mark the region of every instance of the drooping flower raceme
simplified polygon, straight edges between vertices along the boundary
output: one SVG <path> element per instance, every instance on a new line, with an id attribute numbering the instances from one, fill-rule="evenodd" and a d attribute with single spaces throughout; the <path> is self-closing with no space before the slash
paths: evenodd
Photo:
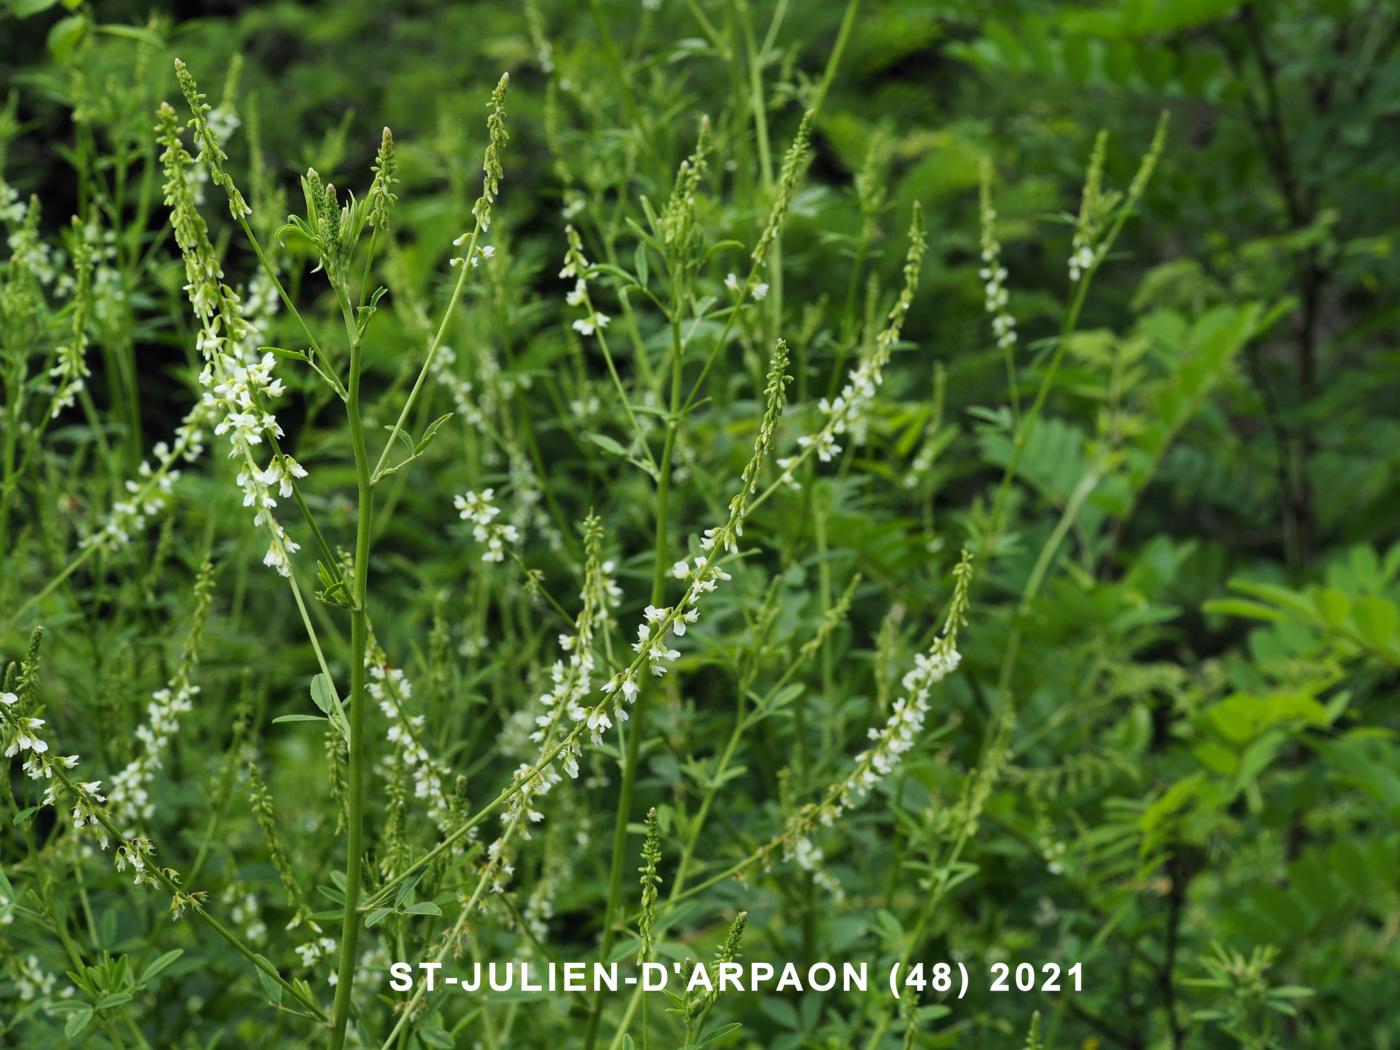
<path id="1" fill-rule="evenodd" d="M 194 602 L 189 631 L 175 672 L 166 686 L 154 692 L 148 705 L 146 721 L 135 730 L 142 749 L 123 769 L 113 776 L 108 794 L 113 822 L 121 826 L 121 821 L 137 817 L 145 821 L 153 817 L 155 808 L 148 789 L 156 771 L 162 767 L 164 755 L 179 729 L 182 717 L 191 711 L 199 688 L 190 682 L 197 659 L 198 647 L 206 620 L 212 594 L 213 578 L 212 566 L 206 563 L 201 570 L 194 587 Z"/>
<path id="2" fill-rule="evenodd" d="M 127 497 L 114 501 L 102 526 L 79 540 L 82 547 L 96 546 L 117 549 L 130 542 L 132 535 L 144 528 L 148 521 L 168 505 L 181 472 L 173 467 L 177 461 L 193 462 L 203 453 L 206 432 L 215 417 L 211 407 L 202 398 L 188 412 L 176 431 L 173 445 L 161 440 L 152 449 L 154 465 L 144 459 L 138 470 L 138 478 L 124 481 Z"/>
<path id="3" fill-rule="evenodd" d="M 184 259 L 187 279 L 186 290 L 200 327 L 197 344 L 205 363 L 200 375 L 204 401 L 218 418 L 213 432 L 230 440 L 229 457 L 238 460 L 237 482 L 244 494 L 244 505 L 252 509 L 254 524 L 265 529 L 270 539 L 264 562 L 284 576 L 291 576 L 291 557 L 299 548 L 274 513 L 279 498 L 293 493 L 293 479 L 307 476 L 304 468 L 275 445 L 283 432 L 274 415 L 263 406 L 284 391 L 280 381 L 272 376 L 274 358 L 268 353 L 255 362 L 245 362 L 240 352 L 248 333 L 237 294 L 225 282 L 205 224 L 194 203 L 189 174 L 194 161 L 182 143 L 174 109 L 163 103 L 159 111 L 166 204 L 171 208 L 171 224 Z M 220 165 L 222 155 L 203 121 L 204 103 L 192 84 L 186 89 L 195 118 L 191 122 L 201 143 L 200 162 L 210 166 L 213 180 L 228 191 L 231 211 L 241 221 L 250 210 Z M 259 462 L 258 454 L 265 442 L 273 454 L 266 466 Z"/>
<path id="4" fill-rule="evenodd" d="M 48 373 L 58 384 L 50 411 L 50 418 L 55 418 L 65 409 L 73 405 L 91 373 L 86 361 L 87 338 L 86 325 L 93 306 L 93 286 L 94 252 L 75 217 L 74 222 L 73 253 L 74 280 L 72 325 L 69 339 L 57 349 L 57 362 Z"/>
<path id="5" fill-rule="evenodd" d="M 965 621 L 972 575 L 972 557 L 966 550 L 954 570 L 954 589 L 941 633 L 927 652 L 918 654 L 902 681 L 903 693 L 893 704 L 883 725 L 868 729 L 869 747 L 857 756 L 852 771 L 827 789 L 820 802 L 807 805 L 789 820 L 785 829 L 751 856 L 751 861 L 767 863 L 779 849 L 785 859 L 798 861 L 799 865 L 814 864 L 820 853 L 809 837 L 819 827 L 833 825 L 841 814 L 857 806 L 883 778 L 887 778 L 916 743 L 929 710 L 929 699 L 933 687 L 958 667 L 961 658 L 956 647 L 958 629 Z"/>
<path id="6" fill-rule="evenodd" d="M 26 705 L 15 692 L 0 692 L 0 744 L 5 758 L 22 758 L 21 768 L 30 779 L 48 782 L 40 805 L 57 806 L 54 779 L 56 769 L 71 770 L 77 767 L 80 756 L 52 754 L 44 733 L 45 719 L 25 714 Z M 71 817 L 75 830 L 91 824 L 101 847 L 105 849 L 108 843 L 107 835 L 92 815 L 95 807 L 107 800 L 100 792 L 101 781 L 79 783 L 75 792 Z"/>
<path id="7" fill-rule="evenodd" d="M 874 349 L 851 370 L 846 383 L 835 399 L 821 398 L 817 407 L 825 418 L 821 427 L 813 433 L 800 436 L 797 441 L 800 451 L 797 456 L 779 458 L 775 461 L 782 472 L 781 481 L 796 488 L 793 474 L 798 466 L 814 453 L 821 462 L 830 462 L 842 449 L 836 438 L 848 432 L 857 444 L 864 442 L 870 407 L 883 380 L 884 370 L 900 337 L 905 319 L 912 303 L 926 247 L 921 212 L 916 202 L 909 232 L 909 245 L 904 268 L 904 287 L 888 315 L 886 325 L 876 337 Z"/>
<path id="8" fill-rule="evenodd" d="M 699 617 L 701 596 L 715 591 L 719 584 L 732 578 L 721 566 L 724 554 L 736 555 L 750 501 L 757 489 L 760 470 L 770 452 L 778 422 L 786 400 L 788 348 L 780 338 L 774 352 L 765 388 L 765 405 L 752 455 L 742 471 L 740 488 L 730 501 L 728 518 L 723 524 L 707 529 L 697 543 L 701 553 L 693 559 L 680 560 L 672 567 L 672 576 L 687 583 L 685 591 L 675 606 L 663 607 L 648 605 L 637 629 L 637 640 L 632 646 L 637 655 L 626 669 L 613 675 L 602 688 L 612 705 L 600 704 L 582 713 L 595 742 L 612 724 L 612 716 L 625 721 L 628 708 L 640 693 L 639 675 L 644 667 L 654 676 L 662 676 L 681 654 L 669 644 L 672 636 L 681 637 Z"/>
<path id="9" fill-rule="evenodd" d="M 384 755 L 384 761 L 401 765 L 413 781 L 415 797 L 425 802 L 428 816 L 440 831 L 449 832 L 453 826 L 453 817 L 445 785 L 451 774 L 445 765 L 431 755 L 421 740 L 426 725 L 424 715 L 406 711 L 404 705 L 412 697 L 412 685 L 402 670 L 389 665 L 386 655 L 375 639 L 371 636 L 367 657 L 369 677 L 366 687 L 367 694 L 378 703 L 389 724 L 387 739 L 392 749 Z"/>
<path id="10" fill-rule="evenodd" d="M 990 185 L 991 173 L 989 164 L 982 165 L 980 197 L 981 253 L 982 266 L 978 273 L 983 281 L 985 294 L 984 309 L 991 318 L 992 328 L 998 347 L 1008 351 L 1017 341 L 1015 321 L 1008 308 L 1007 271 L 1000 259 L 1001 246 L 996 237 L 996 213 L 991 203 Z"/>

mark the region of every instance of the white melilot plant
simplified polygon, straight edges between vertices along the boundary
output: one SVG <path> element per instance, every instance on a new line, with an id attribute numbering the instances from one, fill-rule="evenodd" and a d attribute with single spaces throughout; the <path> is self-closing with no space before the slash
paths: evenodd
<path id="1" fill-rule="evenodd" d="M 1008 272 L 1001 260 L 1001 246 L 996 236 L 996 212 L 992 205 L 991 192 L 991 166 L 985 160 L 981 168 L 979 206 L 981 238 L 980 255 L 983 265 L 979 270 L 979 276 L 984 282 L 984 309 L 991 318 L 993 333 L 999 348 L 1008 351 L 1017 343 L 1016 322 L 1008 307 L 1009 295 L 1006 285 Z"/>
<path id="2" fill-rule="evenodd" d="M 219 417 L 213 432 L 230 440 L 229 458 L 238 460 L 237 483 L 243 493 L 245 507 L 254 508 L 254 524 L 266 530 L 270 541 L 263 562 L 284 576 L 291 576 L 291 557 L 299 548 L 274 513 L 279 498 L 292 495 L 294 480 L 308 475 L 304 468 L 274 445 L 284 432 L 265 404 L 285 392 L 282 382 L 271 375 L 275 357 L 269 352 L 252 364 L 241 360 L 247 329 L 237 294 L 222 281 L 222 270 L 195 202 L 189 174 L 194 162 L 181 141 L 174 110 L 164 103 L 160 110 L 160 133 L 164 149 L 161 158 L 166 176 L 165 201 L 171 210 L 171 223 L 185 262 L 188 297 L 200 326 L 197 346 L 206 364 L 200 374 L 204 402 Z M 224 183 L 216 141 L 202 140 L 200 160 L 214 171 L 215 182 Z M 230 194 L 230 208 L 236 218 L 245 218 L 250 212 L 235 188 Z M 266 440 L 274 452 L 267 465 L 260 464 L 255 451 Z M 186 75 L 181 79 L 194 108 L 203 104 Z"/>
<path id="3" fill-rule="evenodd" d="M 894 347 L 898 342 L 914 296 L 927 245 L 924 234 L 921 210 L 916 202 L 909 231 L 909 245 L 903 272 L 904 287 L 888 314 L 885 327 L 876 336 L 874 348 L 851 371 L 840 393 L 833 399 L 821 398 L 816 407 L 825 418 L 816 432 L 798 436 L 799 455 L 777 458 L 776 464 L 780 470 L 779 483 L 794 488 L 800 487 L 794 476 L 795 471 L 814 454 L 820 462 L 830 462 L 843 450 L 836 438 L 849 432 L 854 443 L 863 443 L 869 421 L 869 412 L 880 387 Z"/>
<path id="4" fill-rule="evenodd" d="M 107 794 L 114 821 L 126 822 L 136 817 L 143 821 L 151 819 L 156 809 L 148 790 L 156 771 L 162 767 L 164 755 L 179 729 L 183 716 L 191 712 L 199 689 L 190 679 L 198 658 L 198 649 L 212 598 L 213 584 L 213 568 L 207 561 L 199 572 L 194 589 L 194 602 L 189 629 L 175 673 L 164 687 L 154 692 L 148 705 L 146 722 L 137 728 L 136 736 L 143 750 L 113 777 Z"/>

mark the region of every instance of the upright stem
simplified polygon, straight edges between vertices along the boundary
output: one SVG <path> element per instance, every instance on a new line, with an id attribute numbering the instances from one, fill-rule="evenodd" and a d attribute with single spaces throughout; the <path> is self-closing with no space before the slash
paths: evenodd
<path id="1" fill-rule="evenodd" d="M 605 912 L 600 957 L 604 962 L 608 959 L 614 943 L 614 918 L 620 910 L 627 844 L 626 836 L 650 689 L 644 689 L 633 707 L 627 739 L 615 824 L 613 847 L 610 868 L 609 894 Z M 671 368 L 670 412 L 658 477 L 654 569 L 650 601 L 655 606 L 663 601 L 668 560 L 668 528 L 671 467 L 682 402 L 682 371 L 680 325 L 677 317 L 672 317 L 673 357 Z M 595 1002 L 589 1020 L 585 1046 L 591 1050 L 596 1042 L 603 1003 L 600 996 Z"/>
<path id="2" fill-rule="evenodd" d="M 360 923 L 359 904 L 362 876 L 361 871 L 365 781 L 365 729 L 366 715 L 365 682 L 367 646 L 367 614 L 365 609 L 373 507 L 369 464 L 360 412 L 360 392 L 362 365 L 362 337 L 355 333 L 353 318 L 347 312 L 347 322 L 352 331 L 347 409 L 357 482 L 358 508 L 353 570 L 350 654 L 350 722 L 346 878 L 340 959 L 332 1021 L 332 1050 L 340 1050 L 344 1044 L 352 994 Z"/>

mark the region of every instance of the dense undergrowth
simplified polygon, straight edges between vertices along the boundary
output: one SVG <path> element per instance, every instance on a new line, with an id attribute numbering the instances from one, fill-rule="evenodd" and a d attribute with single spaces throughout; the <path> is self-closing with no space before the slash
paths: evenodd
<path id="1" fill-rule="evenodd" d="M 600 3 L 263 5 L 194 17 L 11 0 L 3 17 L 0 501 L 0 744 L 0 1045 L 492 1047 L 1391 1047 L 1400 1034 L 1388 996 L 1398 964 L 1396 670 L 1400 665 L 1400 431 L 1395 404 L 1397 17 L 1372 3 L 978 4 Z M 481 992 L 391 988 L 389 963 L 659 961 L 683 971 L 733 959 L 870 964 L 871 991 Z M 995 965 L 1035 967 L 1034 987 L 992 991 Z M 926 967 L 897 1000 L 881 989 L 894 963 Z M 1079 966 L 1083 987 L 1043 988 L 1045 968 Z M 932 976 L 961 962 L 973 976 L 965 999 Z"/>

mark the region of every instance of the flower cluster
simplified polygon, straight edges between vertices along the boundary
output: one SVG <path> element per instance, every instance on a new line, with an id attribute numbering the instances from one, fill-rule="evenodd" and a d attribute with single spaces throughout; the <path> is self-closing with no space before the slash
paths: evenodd
<path id="1" fill-rule="evenodd" d="M 453 502 L 461 518 L 474 523 L 473 535 L 477 542 L 486 544 L 486 550 L 482 557 L 483 562 L 500 562 L 504 560 L 506 544 L 515 544 L 519 542 L 519 530 L 513 524 L 500 524 L 495 521 L 501 510 L 494 503 L 494 490 L 488 487 L 479 492 L 469 491 L 463 495 L 455 496 Z"/>
<path id="2" fill-rule="evenodd" d="M 152 860 L 156 847 L 142 834 L 125 839 L 118 844 L 114 857 L 114 864 L 118 872 L 125 872 L 128 867 L 132 869 L 133 883 L 137 885 L 155 885 L 157 881 Z"/>
<path id="3" fill-rule="evenodd" d="M 566 296 L 567 305 L 584 307 L 584 315 L 573 322 L 572 328 L 585 336 L 590 336 L 605 329 L 610 321 L 610 316 L 595 309 L 590 298 L 585 277 L 589 270 L 590 264 L 583 255 L 581 241 L 573 225 L 568 225 L 565 232 L 568 244 L 564 264 L 559 273 L 561 279 L 575 278 L 574 288 Z"/>
<path id="4" fill-rule="evenodd" d="M 41 805 L 57 807 L 57 796 L 54 783 L 55 774 L 61 783 L 67 783 L 65 771 L 75 769 L 79 762 L 79 755 L 52 755 L 42 732 L 46 719 L 24 714 L 25 706 L 17 693 L 0 691 L 0 743 L 5 758 L 23 757 L 22 768 L 29 779 L 47 781 Z M 109 844 L 106 831 L 96 816 L 96 808 L 107 800 L 100 792 L 101 781 L 72 783 L 73 804 L 70 814 L 75 830 L 89 826 L 103 849 Z"/>
<path id="5" fill-rule="evenodd" d="M 982 169 L 980 197 L 981 239 L 981 259 L 983 264 L 978 276 L 983 280 L 985 295 L 984 308 L 992 320 L 992 327 L 998 347 L 1009 350 L 1017 341 L 1014 318 L 1007 309 L 1008 294 L 1005 282 L 1008 274 L 1000 259 L 1001 247 L 995 232 L 996 213 L 992 205 L 990 191 L 990 165 L 984 162 Z"/>
<path id="6" fill-rule="evenodd" d="M 488 259 L 494 256 L 495 250 L 493 245 L 486 245 L 473 247 L 469 245 L 470 256 L 469 267 L 474 269 L 478 267 L 483 259 Z M 454 247 L 459 247 L 471 240 L 471 235 L 463 234 L 455 238 L 452 243 Z M 457 267 L 463 265 L 468 259 L 464 256 L 455 256 L 449 259 L 450 267 Z"/>
<path id="7" fill-rule="evenodd" d="M 75 780 L 67 774 L 79 765 L 79 755 L 55 755 L 41 733 L 46 720 L 28 714 L 25 709 L 33 702 L 34 672 L 40 632 L 36 631 L 30 643 L 30 653 L 20 673 L 18 692 L 0 692 L 0 744 L 7 759 L 24 754 L 23 770 L 30 779 L 47 782 L 39 805 L 57 807 L 57 789 L 61 786 L 71 798 L 72 805 L 69 813 L 75 833 L 87 828 L 101 849 L 107 849 L 112 825 L 102 808 L 108 800 L 102 792 L 100 780 L 87 781 Z M 153 844 L 143 835 L 119 836 L 113 860 L 117 872 L 124 872 L 130 867 L 136 885 L 166 885 L 174 890 L 180 875 L 173 868 L 157 868 L 152 862 L 155 851 Z M 176 889 L 171 912 L 177 919 L 186 904 L 197 904 L 202 895 L 182 893 Z"/>
<path id="8" fill-rule="evenodd" d="M 446 766 L 432 757 L 421 741 L 426 722 L 423 714 L 408 714 L 402 705 L 412 697 L 412 687 L 402 670 L 389 665 L 385 654 L 376 641 L 371 638 L 367 660 L 369 676 L 365 691 L 379 706 L 389 723 L 387 738 L 393 749 L 385 756 L 385 763 L 398 763 L 412 778 L 415 797 L 426 802 L 428 816 L 438 829 L 445 832 L 453 828 L 453 815 L 444 784 L 450 773 Z"/>
<path id="9" fill-rule="evenodd" d="M 156 769 L 161 768 L 161 756 L 178 730 L 182 716 L 193 710 L 193 698 L 199 691 L 199 687 L 186 684 L 173 690 L 168 687 L 155 691 L 147 708 L 146 722 L 137 728 L 136 735 L 144 750 L 112 778 L 111 797 L 114 811 L 128 808 L 144 819 L 149 819 L 155 812 L 147 789 Z"/>
<path id="10" fill-rule="evenodd" d="M 489 231 L 494 206 L 503 174 L 500 155 L 510 138 L 505 126 L 504 98 L 509 84 L 509 73 L 504 73 L 499 80 L 488 104 L 491 111 L 487 121 L 488 133 L 488 143 L 483 162 L 483 185 L 481 193 L 473 208 L 473 214 L 482 232 Z"/>
<path id="11" fill-rule="evenodd" d="M 263 941 L 267 935 L 267 927 L 261 916 L 260 910 L 256 896 L 237 884 L 229 884 L 222 897 L 229 905 L 229 918 L 234 924 L 242 929 L 244 938 L 250 942 L 257 943 Z"/>
<path id="12" fill-rule="evenodd" d="M 187 101 L 192 114 L 190 123 L 199 152 L 197 158 L 199 166 L 207 172 L 211 181 L 224 190 L 227 197 L 232 218 L 239 223 L 251 215 L 251 210 L 222 164 L 228 158 L 222 147 L 221 130 L 232 134 L 232 128 L 224 115 L 211 120 L 212 108 L 205 101 L 205 95 L 200 92 L 194 79 L 183 62 L 176 58 L 175 65 L 178 84 Z"/>
<path id="13" fill-rule="evenodd" d="M 864 441 L 870 407 L 883 380 L 884 369 L 900 337 L 905 319 L 912 303 L 926 247 L 921 211 L 916 201 L 909 233 L 909 245 L 904 268 L 904 287 L 888 314 L 886 325 L 876 337 L 874 349 L 852 369 L 839 395 L 833 399 L 821 398 L 817 407 L 826 418 L 821 428 L 814 433 L 800 436 L 797 443 L 801 451 L 797 456 L 780 458 L 776 461 L 785 484 L 796 487 L 793 474 L 798 466 L 814 453 L 821 462 L 830 462 L 842 449 L 836 438 L 849 431 L 856 444 Z"/>
<path id="14" fill-rule="evenodd" d="M 28 209 L 26 204 L 17 190 L 2 178 L 0 178 L 0 222 L 17 225 L 25 221 Z"/>
<path id="15" fill-rule="evenodd" d="M 669 249 L 675 264 L 687 274 L 699 260 L 699 254 L 693 250 L 697 243 L 697 230 L 695 219 L 698 189 L 707 169 L 707 155 L 711 146 L 710 123 L 708 117 L 701 117 L 695 149 L 678 167 L 672 191 L 656 222 L 664 242 Z"/>
<path id="16" fill-rule="evenodd" d="M 193 709 L 193 702 L 200 689 L 190 681 L 197 658 L 198 646 L 208 614 L 213 588 L 213 567 L 205 562 L 194 584 L 194 604 L 190 626 L 176 670 L 166 686 L 154 692 L 147 707 L 146 721 L 135 730 L 143 750 L 113 777 L 109 793 L 114 823 L 132 814 L 144 820 L 154 816 L 154 805 L 150 798 L 148 787 L 157 769 L 162 768 L 162 758 L 178 731 L 182 717 Z"/>
<path id="17" fill-rule="evenodd" d="M 779 235 L 805 169 L 809 150 L 810 135 L 815 116 L 815 110 L 808 110 L 804 114 L 793 140 L 784 156 L 776 195 L 760 238 L 751 254 L 755 271 L 764 264 L 774 241 Z"/>
<path id="18" fill-rule="evenodd" d="M 57 361 L 48 374 L 58 382 L 50 411 L 50 418 L 55 418 L 65 409 L 72 406 L 91 373 L 85 360 L 87 345 L 86 323 L 94 302 L 93 291 L 94 253 L 75 217 L 74 221 L 73 256 L 74 281 L 73 296 L 73 317 L 69 339 L 57 349 Z"/>
<path id="19" fill-rule="evenodd" d="M 19 966 L 14 981 L 21 1002 L 28 1002 L 44 998 L 54 993 L 57 980 L 56 974 L 45 972 L 35 954 L 29 954 Z M 60 994 L 65 997 L 71 997 L 75 991 L 71 985 L 66 985 Z"/>
<path id="20" fill-rule="evenodd" d="M 736 295 L 741 294 L 743 286 L 735 272 L 729 272 L 724 282 L 726 288 Z M 761 301 L 765 299 L 769 291 L 768 283 L 759 282 L 752 286 L 749 293 L 755 301 Z"/>
<path id="21" fill-rule="evenodd" d="M 628 708 L 640 692 L 639 676 L 644 666 L 655 676 L 662 676 L 681 654 L 669 644 L 670 636 L 683 637 L 689 625 L 698 621 L 700 597 L 732 577 L 721 566 L 722 554 L 736 554 L 750 500 L 757 488 L 759 472 L 771 449 L 777 424 L 786 401 L 788 348 L 780 338 L 774 353 L 765 388 L 765 409 L 758 428 L 753 454 L 741 473 L 740 487 L 729 503 L 729 518 L 721 525 L 706 529 L 697 543 L 702 553 L 691 560 L 676 561 L 671 576 L 688 584 L 677 605 L 666 607 L 647 606 L 632 649 L 638 654 L 627 668 L 613 675 L 602 688 L 611 704 L 602 703 L 581 713 L 595 742 L 613 725 L 612 716 L 626 721 Z"/>
<path id="22" fill-rule="evenodd" d="M 618 589 L 609 576 L 613 564 L 601 556 L 602 529 L 600 520 L 591 513 L 584 521 L 585 560 L 582 605 L 574 623 L 574 633 L 559 635 L 560 656 L 550 670 L 550 688 L 538 698 L 544 710 L 535 716 L 529 738 L 539 748 L 536 764 L 521 763 L 513 775 L 513 785 L 517 789 L 506 805 L 501 818 L 506 830 L 489 846 L 487 876 L 493 893 L 502 893 L 512 873 L 513 839 L 530 839 L 529 825 L 544 820 L 539 804 L 563 778 L 560 769 L 572 780 L 579 776 L 580 749 L 576 739 L 566 739 L 560 748 L 560 738 L 565 726 L 588 719 L 584 702 L 592 690 L 594 632 L 609 621 L 608 604 L 616 600 Z"/>
<path id="23" fill-rule="evenodd" d="M 484 405 L 473 399 L 474 387 L 472 382 L 459 376 L 454 368 L 456 360 L 455 352 L 448 346 L 442 344 L 431 360 L 428 373 L 446 389 L 453 402 L 456 413 L 475 430 L 480 433 L 488 433 L 489 427 Z"/>
<path id="24" fill-rule="evenodd" d="M 304 968 L 309 968 L 324 959 L 332 957 L 336 950 L 337 945 L 335 940 L 326 936 L 322 936 L 295 947 L 295 951 L 299 957 Z"/>
<path id="25" fill-rule="evenodd" d="M 771 863 L 774 854 L 781 850 L 783 858 L 796 861 L 800 865 L 815 864 L 820 854 L 808 837 L 815 826 L 833 826 L 840 815 L 856 806 L 883 777 L 889 776 L 905 753 L 913 748 L 928 711 L 928 700 L 931 688 L 958 667 L 960 659 L 956 646 L 958 628 L 965 622 L 972 574 L 971 554 L 965 550 L 954 572 L 955 586 L 942 631 L 928 652 L 917 655 L 914 666 L 903 678 L 904 695 L 896 701 L 883 727 L 867 730 L 872 746 L 857 756 L 854 770 L 826 791 L 820 802 L 808 804 L 790 818 L 783 831 L 751 855 L 750 862 Z M 984 769 L 999 770 L 1006 748 L 1000 747 L 988 751 L 992 759 Z M 981 805 L 976 782 L 967 812 Z"/>
<path id="26" fill-rule="evenodd" d="M 798 867 L 810 875 L 814 883 L 828 893 L 837 904 L 845 899 L 844 889 L 836 878 L 824 867 L 824 852 L 805 836 L 799 836 L 791 844 L 785 858 L 793 860 Z"/>
<path id="27" fill-rule="evenodd" d="M 823 819 L 828 822 L 842 811 L 851 808 L 882 779 L 890 774 L 916 742 L 928 711 L 931 688 L 956 670 L 961 660 L 956 645 L 958 628 L 964 621 L 970 587 L 972 567 L 971 555 L 966 550 L 954 571 L 955 585 L 944 629 L 928 652 L 916 655 L 914 665 L 902 678 L 903 695 L 895 701 L 884 726 L 867 730 L 872 746 L 857 756 L 855 769 L 836 790 L 836 804 Z"/>
<path id="28" fill-rule="evenodd" d="M 1092 246 L 1085 242 L 1082 234 L 1076 233 L 1072 246 L 1072 250 L 1068 262 L 1069 277 L 1071 282 L 1076 282 L 1093 267 L 1096 261 L 1096 253 Z"/>
<path id="29" fill-rule="evenodd" d="M 1107 136 L 1103 130 L 1096 137 L 1088 165 L 1068 263 L 1070 282 L 1077 282 L 1093 268 L 1097 260 L 1097 246 L 1100 234 L 1111 200 L 1103 193 L 1102 176 L 1105 161 Z"/>
<path id="30" fill-rule="evenodd" d="M 197 344 L 205 363 L 200 375 L 204 401 L 219 419 L 214 432 L 229 439 L 229 457 L 239 460 L 238 483 L 244 494 L 244 505 L 254 509 L 254 524 L 267 530 L 270 543 L 263 562 L 285 576 L 291 576 L 291 555 L 300 549 L 273 512 L 278 502 L 274 487 L 282 497 L 292 493 L 292 478 L 305 477 L 305 470 L 275 445 L 282 432 L 274 416 L 263 407 L 265 400 L 282 394 L 282 384 L 270 374 L 274 360 L 270 354 L 255 361 L 243 361 L 242 349 L 249 332 L 238 295 L 226 284 L 205 223 L 194 203 L 189 176 L 192 159 L 182 143 L 174 111 L 165 103 L 159 110 L 166 203 L 171 209 L 171 223 L 184 259 L 187 279 L 186 290 L 200 327 Z M 180 80 L 195 113 L 196 138 L 202 143 L 201 161 L 213 156 L 215 182 L 227 189 L 234 218 L 242 220 L 250 212 L 229 177 L 218 168 L 217 144 L 207 128 L 198 94 L 187 71 L 179 65 Z M 254 450 L 266 440 L 272 451 L 272 462 L 266 467 L 259 464 Z"/>
<path id="31" fill-rule="evenodd" d="M 129 496 L 114 502 L 105 521 L 99 529 L 84 536 L 80 543 L 84 547 L 98 545 L 113 549 L 129 544 L 132 535 L 144 528 L 148 520 L 167 506 L 181 472 L 172 466 L 178 461 L 192 462 L 202 455 L 205 430 L 214 417 L 210 407 L 201 400 L 190 411 L 177 429 L 173 446 L 164 441 L 157 442 L 152 451 L 154 466 L 143 460 L 138 469 L 138 479 L 127 479 L 123 485 Z"/>
<path id="32" fill-rule="evenodd" d="M 55 251 L 40 236 L 38 226 L 40 215 L 37 197 L 31 197 L 28 204 L 12 204 L 6 210 L 16 215 L 17 228 L 7 237 L 7 244 L 11 252 L 11 264 L 14 269 L 28 273 L 41 285 L 53 285 L 58 274 L 58 262 Z"/>

